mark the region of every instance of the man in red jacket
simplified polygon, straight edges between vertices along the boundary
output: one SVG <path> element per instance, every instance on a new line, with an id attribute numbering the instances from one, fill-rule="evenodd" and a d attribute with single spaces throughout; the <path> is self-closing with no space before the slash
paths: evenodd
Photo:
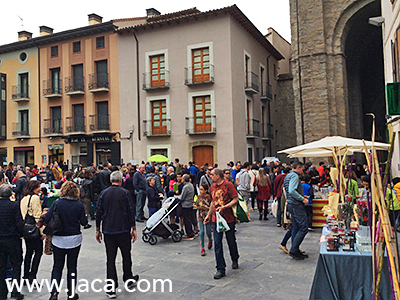
<path id="1" fill-rule="evenodd" d="M 282 209 L 281 205 L 282 189 L 283 184 L 285 177 L 288 173 L 290 170 L 291 169 L 287 167 L 282 171 L 284 172 L 280 174 L 275 178 L 274 185 L 274 190 L 275 200 L 279 201 L 278 202 L 277 221 L 277 227 L 281 227 L 282 219 Z"/>

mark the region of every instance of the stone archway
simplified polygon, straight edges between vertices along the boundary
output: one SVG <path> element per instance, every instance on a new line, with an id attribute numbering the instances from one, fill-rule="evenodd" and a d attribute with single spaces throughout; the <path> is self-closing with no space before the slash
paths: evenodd
<path id="1" fill-rule="evenodd" d="M 351 41 L 361 37 L 355 33 L 356 28 L 361 28 L 365 31 L 381 30 L 368 24 L 368 18 L 379 15 L 380 11 L 379 1 L 371 0 L 290 0 L 292 32 L 292 64 L 294 99 L 295 105 L 297 144 L 313 141 L 328 135 L 338 135 L 360 137 L 364 137 L 366 133 L 361 130 L 365 124 L 361 107 L 366 103 L 363 99 L 366 95 L 357 94 L 353 85 L 348 86 L 349 76 L 351 84 L 355 74 L 349 71 L 348 62 L 355 71 L 360 72 L 360 68 L 356 69 L 354 65 L 369 62 L 365 55 L 364 60 L 348 60 L 349 50 L 356 45 Z M 354 101 L 354 95 L 358 95 L 360 97 Z M 381 100 L 384 104 L 384 93 Z M 382 90 L 385 85 L 382 81 Z"/>

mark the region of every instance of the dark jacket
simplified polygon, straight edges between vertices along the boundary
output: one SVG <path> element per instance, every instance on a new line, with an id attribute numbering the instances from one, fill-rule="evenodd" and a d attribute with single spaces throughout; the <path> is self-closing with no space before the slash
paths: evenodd
<path id="1" fill-rule="evenodd" d="M 130 193 L 133 200 L 133 204 L 135 205 L 136 203 L 136 199 L 135 190 L 133 184 L 133 176 L 129 177 L 123 183 L 122 187 L 128 190 Z"/>
<path id="2" fill-rule="evenodd" d="M 102 169 L 98 174 L 98 183 L 101 191 L 102 191 L 107 188 L 111 185 L 110 178 L 111 171 L 107 169 Z"/>
<path id="3" fill-rule="evenodd" d="M 18 203 L 10 201 L 10 199 L 6 198 L 0 198 L 0 239 L 5 238 L 14 237 L 18 237 L 23 235 L 24 222 L 22 218 L 20 208 Z"/>
<path id="4" fill-rule="evenodd" d="M 133 185 L 136 191 L 139 192 L 140 190 L 142 191 L 146 191 L 147 183 L 145 175 L 143 174 L 139 171 L 137 171 L 133 176 Z"/>
<path id="5" fill-rule="evenodd" d="M 69 236 L 81 234 L 80 225 L 84 226 L 88 224 L 88 221 L 85 214 L 85 209 L 83 203 L 78 200 L 67 198 L 62 198 L 58 200 L 58 209 L 63 228 L 60 232 L 55 235 L 62 236 Z M 54 210 L 55 200 L 49 210 L 46 214 L 44 220 L 46 224 L 51 220 Z"/>
<path id="6" fill-rule="evenodd" d="M 99 205 L 96 214 L 96 227 L 99 227 L 102 222 L 102 230 L 104 234 L 116 234 L 130 232 L 132 227 L 135 226 L 135 211 L 133 205 L 132 198 L 129 191 L 117 185 L 112 185 L 101 193 L 99 201 Z"/>
<path id="7" fill-rule="evenodd" d="M 155 188 L 155 185 L 154 187 L 148 186 L 147 189 L 148 207 L 151 208 L 156 208 L 160 207 L 157 205 L 159 204 L 161 199 L 158 194 Z"/>
<path id="8" fill-rule="evenodd" d="M 23 175 L 17 180 L 16 185 L 13 189 L 13 190 L 15 194 L 15 200 L 19 202 L 24 196 L 24 191 L 27 184 L 29 180 L 28 179 L 25 175 Z"/>

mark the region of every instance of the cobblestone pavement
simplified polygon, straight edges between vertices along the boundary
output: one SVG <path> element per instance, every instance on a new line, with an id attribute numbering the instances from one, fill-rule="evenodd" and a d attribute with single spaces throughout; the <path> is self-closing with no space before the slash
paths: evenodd
<path id="1" fill-rule="evenodd" d="M 213 250 L 206 250 L 207 256 L 200 256 L 199 237 L 192 241 L 182 241 L 176 244 L 169 238 L 165 240 L 159 237 L 157 245 L 152 246 L 141 241 L 141 231 L 144 227 L 144 223 L 138 223 L 138 240 L 133 244 L 132 255 L 134 272 L 152 284 L 150 291 L 130 293 L 123 288 L 121 256 L 117 255 L 117 268 L 120 280 L 121 292 L 117 293 L 117 299 L 255 299 L 292 300 L 308 299 L 319 251 L 319 238 L 321 230 L 308 233 L 301 248 L 309 254 L 309 258 L 303 261 L 294 260 L 277 248 L 285 232 L 280 228 L 276 227 L 276 219 L 270 216 L 268 221 L 259 221 L 257 212 L 250 211 L 251 222 L 237 225 L 237 239 L 240 256 L 238 270 L 232 270 L 227 244 L 224 241 L 224 249 L 227 266 L 227 276 L 219 280 L 212 279 L 215 272 L 215 262 Z M 78 262 L 78 284 L 81 288 L 85 288 L 83 278 L 90 282 L 96 279 L 105 280 L 105 250 L 104 243 L 98 244 L 95 240 L 94 220 L 92 229 L 83 230 L 84 238 Z M 43 255 L 37 279 L 50 278 L 52 263 L 52 256 Z M 27 299 L 48 299 L 49 295 L 46 290 L 30 292 L 24 287 L 23 292 Z M 81 299 L 108 299 L 103 292 L 88 292 L 78 291 Z M 172 292 L 161 292 L 161 284 L 152 285 L 154 279 L 170 279 L 172 283 Z M 140 282 L 140 289 L 145 290 L 149 287 L 146 282 Z M 59 299 L 66 299 L 66 292 L 61 292 Z M 94 287 L 99 290 L 103 285 L 97 282 Z M 166 290 L 169 291 L 169 285 L 165 284 Z M 158 292 L 152 291 L 155 286 Z M 67 278 L 64 272 L 63 279 Z"/>

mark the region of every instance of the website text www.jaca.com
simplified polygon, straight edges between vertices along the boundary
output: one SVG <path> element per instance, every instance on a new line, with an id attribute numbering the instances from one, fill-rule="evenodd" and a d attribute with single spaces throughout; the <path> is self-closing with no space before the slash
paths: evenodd
<path id="1" fill-rule="evenodd" d="M 17 280 L 7 279 L 6 282 L 9 293 L 15 289 L 19 292 L 22 292 L 24 284 L 29 292 L 33 292 L 35 290 L 38 292 L 46 292 L 50 293 L 53 291 L 62 292 L 63 290 L 67 291 L 64 279 L 62 279 L 59 283 L 55 280 L 44 279 L 38 280 L 34 279 L 31 283 L 29 280 L 23 279 L 19 281 Z M 143 293 L 152 292 L 160 292 L 162 293 L 167 292 L 172 293 L 172 281 L 169 279 L 155 279 L 151 280 L 141 279 L 136 282 L 136 281 L 132 279 L 126 281 L 124 284 L 124 289 L 128 292 L 139 292 Z M 116 289 L 113 280 L 107 280 L 95 279 L 90 281 L 86 279 L 80 279 L 76 281 L 73 278 L 72 283 L 73 289 L 71 295 L 75 294 L 76 292 L 83 293 L 99 293 L 109 291 L 113 291 L 122 292 L 121 288 Z"/>

